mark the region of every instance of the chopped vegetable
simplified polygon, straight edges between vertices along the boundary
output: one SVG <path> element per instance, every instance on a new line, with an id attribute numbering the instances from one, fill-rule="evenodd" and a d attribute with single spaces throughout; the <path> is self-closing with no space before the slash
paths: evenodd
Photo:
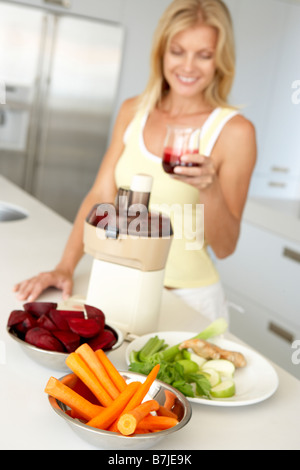
<path id="1" fill-rule="evenodd" d="M 203 365 L 202 369 L 204 372 L 208 369 L 213 369 L 220 373 L 221 376 L 226 377 L 232 378 L 234 375 L 235 371 L 235 367 L 233 363 L 229 361 L 222 359 L 218 359 L 216 360 L 212 360 L 208 361 Z"/>
<path id="2" fill-rule="evenodd" d="M 229 398 L 235 395 L 235 384 L 233 380 L 229 379 L 222 382 L 211 389 L 211 393 L 212 397 L 217 398 Z"/>
<path id="3" fill-rule="evenodd" d="M 120 415 L 130 400 L 138 390 L 141 386 L 140 382 L 131 382 L 119 396 L 107 407 L 97 416 L 92 419 L 86 423 L 87 425 L 101 429 L 107 429 Z"/>
<path id="4" fill-rule="evenodd" d="M 93 318 L 84 319 L 72 317 L 68 321 L 69 326 L 71 330 L 71 331 L 85 338 L 90 338 L 94 337 L 100 333 L 101 331 L 101 326 L 97 320 Z"/>
<path id="5" fill-rule="evenodd" d="M 156 431 L 168 429 L 178 424 L 178 420 L 173 418 L 161 416 L 155 416 L 149 415 L 140 421 L 139 425 L 137 429 L 140 430 L 145 430 Z"/>
<path id="6" fill-rule="evenodd" d="M 168 410 L 172 410 L 172 409 L 175 404 L 176 399 L 176 395 L 171 391 L 169 390 L 165 390 L 165 398 L 164 407 Z"/>
<path id="7" fill-rule="evenodd" d="M 139 352 L 138 355 L 138 359 L 143 362 L 147 361 L 149 357 L 161 350 L 165 342 L 163 339 L 159 339 L 157 335 L 154 337 L 150 338 L 144 346 Z"/>
<path id="8" fill-rule="evenodd" d="M 117 426 L 118 430 L 124 435 L 130 435 L 134 433 L 140 422 L 144 418 L 151 412 L 159 410 L 159 403 L 155 400 L 149 400 L 144 402 L 129 412 L 122 414 L 118 421 Z"/>
<path id="9" fill-rule="evenodd" d="M 158 379 L 173 386 L 186 396 L 195 397 L 195 390 L 197 395 L 210 398 L 210 390 L 211 386 L 209 380 L 203 375 L 199 375 L 199 365 L 192 361 L 186 362 L 180 347 L 181 343 L 170 347 L 166 347 L 165 341 L 156 336 L 150 338 L 140 351 L 133 351 L 130 356 L 130 370 L 143 374 L 148 375 L 154 365 L 160 364 Z M 213 322 L 204 330 L 192 339 L 206 339 L 212 336 L 216 336 L 225 332 L 227 328 L 227 323 L 222 317 Z"/>
<path id="10" fill-rule="evenodd" d="M 185 374 L 194 373 L 198 371 L 199 367 L 197 363 L 191 360 L 185 359 L 181 359 L 178 361 L 177 362 L 183 366 L 184 372 Z"/>
<path id="11" fill-rule="evenodd" d="M 96 351 L 96 354 L 98 358 L 104 367 L 107 373 L 118 390 L 121 392 L 125 389 L 127 385 L 125 380 L 117 370 L 112 363 L 108 358 L 104 352 L 104 351 L 100 349 Z"/>
<path id="12" fill-rule="evenodd" d="M 169 417 L 177 419 L 177 415 L 165 407 L 163 406 L 159 406 L 159 410 L 158 408 L 157 413 L 158 416 L 162 416 Z"/>
<path id="13" fill-rule="evenodd" d="M 108 394 L 95 375 L 84 361 L 78 354 L 74 352 L 69 355 L 66 360 L 66 364 L 85 384 L 90 389 L 100 402 L 104 406 L 109 406 L 113 401 L 109 394 Z"/>
<path id="14" fill-rule="evenodd" d="M 221 382 L 221 377 L 218 371 L 214 369 L 210 368 L 205 368 L 205 371 L 203 368 L 203 375 L 208 378 L 209 381 L 211 385 L 212 388 Z"/>
<path id="15" fill-rule="evenodd" d="M 25 341 L 30 344 L 39 348 L 44 349 L 50 351 L 63 352 L 64 349 L 60 341 L 53 336 L 50 331 L 49 331 L 44 328 L 35 327 L 29 330 L 28 330 L 25 336 Z"/>
<path id="16" fill-rule="evenodd" d="M 125 413 L 132 410 L 141 404 L 148 392 L 155 379 L 157 378 L 158 373 L 160 369 L 160 365 L 156 365 L 148 372 L 146 380 L 142 383 L 140 388 L 139 389 L 129 402 L 124 410 L 124 414 Z M 109 430 L 113 431 L 117 431 L 117 422 L 114 422 Z"/>
<path id="17" fill-rule="evenodd" d="M 169 384 L 176 388 L 182 393 L 187 396 L 192 397 L 196 396 L 191 385 L 190 374 L 185 374 L 183 366 L 177 362 L 160 362 L 160 369 L 157 378 L 168 384 Z M 150 361 L 145 363 L 134 363 L 130 364 L 130 370 L 144 374 L 144 375 L 148 375 L 153 366 L 153 365 Z M 199 376 L 193 374 L 193 378 L 197 380 L 198 384 L 198 391 L 201 387 L 201 384 L 205 384 L 201 394 L 202 395 L 209 397 L 209 395 L 207 391 L 210 385 L 207 379 L 203 376 L 204 380 L 199 380 Z"/>
<path id="18" fill-rule="evenodd" d="M 69 406 L 79 417 L 84 419 L 89 420 L 93 418 L 99 414 L 104 408 L 100 406 L 95 405 L 91 403 L 66 385 L 61 382 L 55 378 L 51 377 L 46 385 L 45 392 L 50 395 L 59 400 L 67 406 Z"/>
<path id="19" fill-rule="evenodd" d="M 23 305 L 24 310 L 29 313 L 30 313 L 36 317 L 39 317 L 44 314 L 49 313 L 52 309 L 56 309 L 57 307 L 57 303 L 49 302 L 28 302 Z"/>
<path id="20" fill-rule="evenodd" d="M 184 359 L 188 359 L 192 361 L 197 363 L 199 367 L 202 367 L 206 361 L 207 360 L 202 357 L 201 357 L 194 353 L 187 350 L 188 349 L 183 349 L 182 351 L 182 355 Z"/>
<path id="21" fill-rule="evenodd" d="M 98 335 L 89 339 L 88 343 L 92 348 L 94 350 L 100 349 L 104 350 L 108 350 L 112 348 L 115 344 L 116 342 L 116 338 L 112 331 L 106 328 L 104 328 Z"/>
<path id="22" fill-rule="evenodd" d="M 106 391 L 112 399 L 116 399 L 120 393 L 107 373 L 104 367 L 96 354 L 90 346 L 86 343 L 85 343 L 76 349 L 76 353 L 84 360 L 91 370 L 95 375 Z"/>
<path id="23" fill-rule="evenodd" d="M 72 331 L 56 330 L 58 331 L 53 331 L 52 333 L 63 345 L 67 352 L 71 353 L 72 352 L 80 345 L 80 336 L 75 333 L 71 332 Z"/>

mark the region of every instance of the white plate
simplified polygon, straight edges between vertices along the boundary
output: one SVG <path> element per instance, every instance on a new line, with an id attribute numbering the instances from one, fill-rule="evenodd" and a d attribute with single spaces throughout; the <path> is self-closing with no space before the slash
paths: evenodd
<path id="1" fill-rule="evenodd" d="M 236 369 L 234 378 L 236 386 L 236 393 L 234 397 L 223 399 L 187 398 L 192 402 L 206 405 L 227 407 L 251 405 L 266 400 L 274 394 L 278 387 L 278 377 L 276 372 L 272 366 L 266 359 L 256 352 L 249 348 L 234 342 L 220 338 L 211 341 L 221 348 L 233 351 L 241 352 L 245 357 L 247 361 L 247 366 L 242 369 Z M 175 332 L 166 332 L 152 333 L 138 338 L 129 344 L 126 350 L 126 359 L 128 366 L 130 363 L 130 355 L 131 351 L 137 351 L 141 349 L 150 338 L 157 335 L 160 339 L 164 339 L 170 347 L 195 336 L 194 332 Z"/>

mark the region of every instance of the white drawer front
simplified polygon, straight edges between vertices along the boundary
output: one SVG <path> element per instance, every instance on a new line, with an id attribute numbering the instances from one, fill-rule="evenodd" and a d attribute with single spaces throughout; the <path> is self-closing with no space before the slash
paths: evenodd
<path id="1" fill-rule="evenodd" d="M 259 197 L 282 198 L 288 199 L 299 198 L 300 194 L 300 179 L 289 175 L 290 172 L 284 173 L 283 168 L 278 166 L 278 171 L 265 175 L 255 174 L 252 179 L 250 190 L 250 195 L 254 197 Z M 280 168 L 283 171 L 279 171 Z"/>
<path id="2" fill-rule="evenodd" d="M 277 317 L 274 313 L 250 300 L 245 297 L 239 295 L 230 289 L 226 289 L 227 297 L 230 303 L 229 307 L 230 317 L 230 331 L 269 359 L 299 379 L 300 379 L 300 328 L 297 329 L 292 325 L 284 320 Z"/>
<path id="3" fill-rule="evenodd" d="M 292 242 L 287 241 L 272 233 L 243 222 L 239 243 L 236 252 L 229 258 L 218 262 L 218 268 L 223 282 L 229 287 L 261 305 L 266 307 L 288 321 L 300 326 L 300 246 Z"/>

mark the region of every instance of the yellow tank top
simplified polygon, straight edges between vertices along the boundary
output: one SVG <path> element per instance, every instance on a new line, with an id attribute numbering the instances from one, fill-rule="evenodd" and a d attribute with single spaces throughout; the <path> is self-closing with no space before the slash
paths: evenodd
<path id="1" fill-rule="evenodd" d="M 131 185 L 133 175 L 139 173 L 150 174 L 153 178 L 153 183 L 150 201 L 150 210 L 158 210 L 170 216 L 172 223 L 174 235 L 167 262 L 164 282 L 165 286 L 176 288 L 189 288 L 207 286 L 218 282 L 219 275 L 207 251 L 207 246 L 204 240 L 204 229 L 203 224 L 199 225 L 199 221 L 203 222 L 203 207 L 199 198 L 199 191 L 190 185 L 174 180 L 163 170 L 161 158 L 149 152 L 145 145 L 143 137 L 143 130 L 149 114 L 138 112 L 128 127 L 124 136 L 125 148 L 116 166 L 115 177 L 117 187 Z M 201 129 L 200 153 L 204 155 L 209 156 L 221 131 L 228 120 L 237 114 L 237 111 L 227 108 L 216 108 L 210 115 Z"/>

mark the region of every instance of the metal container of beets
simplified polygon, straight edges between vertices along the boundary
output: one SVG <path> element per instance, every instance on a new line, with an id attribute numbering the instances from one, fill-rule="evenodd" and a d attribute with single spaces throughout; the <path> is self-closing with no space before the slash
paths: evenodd
<path id="1" fill-rule="evenodd" d="M 83 343 L 88 343 L 94 350 L 103 349 L 107 354 L 120 347 L 124 340 L 122 332 L 117 328 L 105 322 L 105 314 L 98 308 L 82 303 L 79 309 L 58 308 L 57 303 L 49 302 L 32 302 L 23 304 L 23 310 L 15 310 L 11 312 L 7 324 L 7 331 L 10 337 L 19 344 L 27 355 L 36 362 L 52 369 L 63 371 L 70 371 L 65 362 L 68 355 L 73 352 Z"/>

